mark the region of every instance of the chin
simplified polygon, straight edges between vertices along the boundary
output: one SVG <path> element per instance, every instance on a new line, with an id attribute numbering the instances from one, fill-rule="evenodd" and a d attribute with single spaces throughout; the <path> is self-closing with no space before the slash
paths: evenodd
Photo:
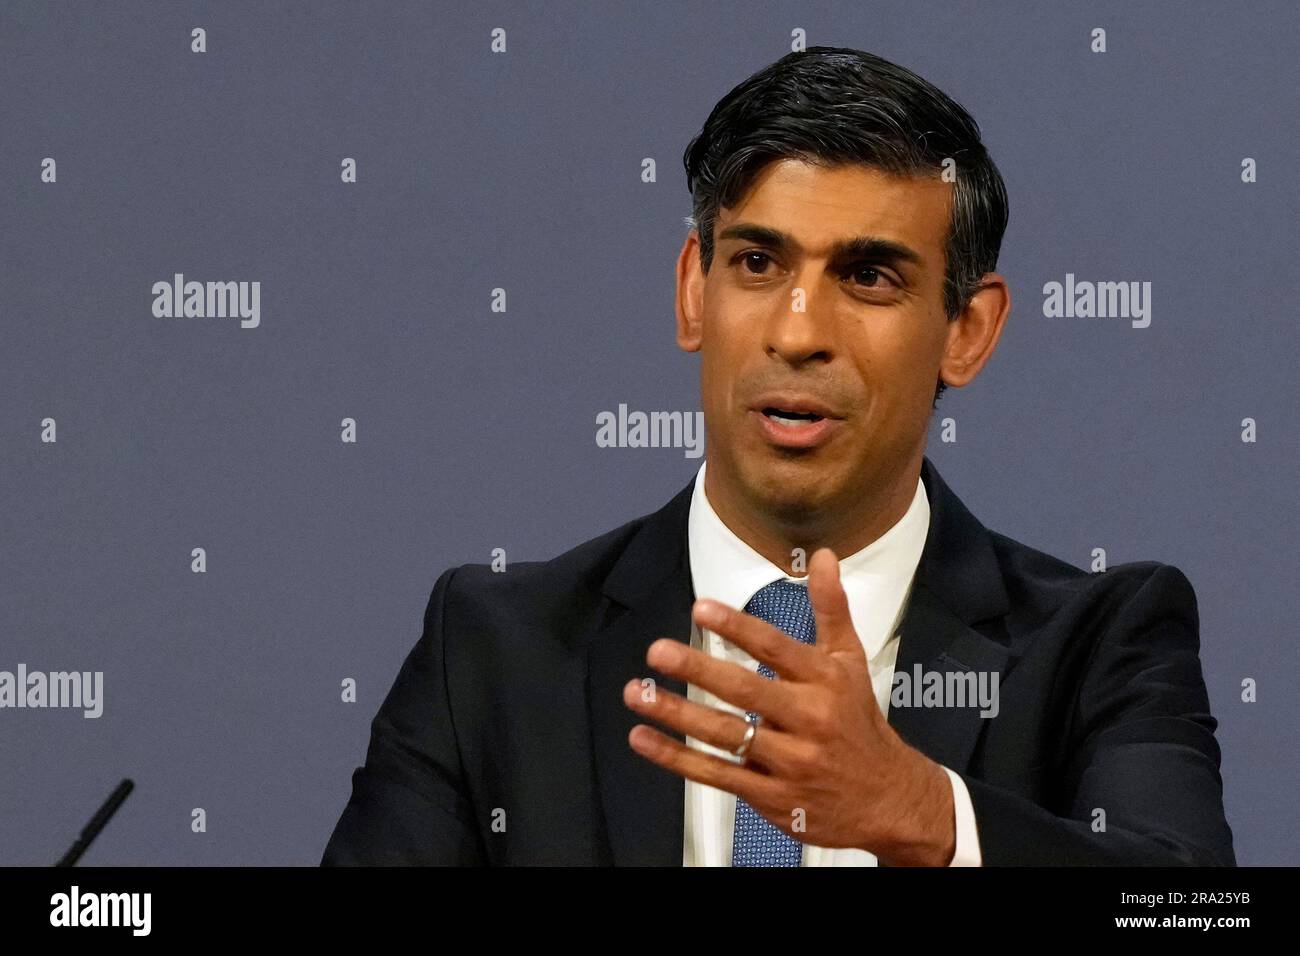
<path id="1" fill-rule="evenodd" d="M 809 460 L 783 462 L 768 462 L 755 466 L 753 473 L 757 479 L 750 487 L 754 497 L 774 516 L 790 522 L 797 523 L 821 510 L 832 487 L 832 476 Z"/>

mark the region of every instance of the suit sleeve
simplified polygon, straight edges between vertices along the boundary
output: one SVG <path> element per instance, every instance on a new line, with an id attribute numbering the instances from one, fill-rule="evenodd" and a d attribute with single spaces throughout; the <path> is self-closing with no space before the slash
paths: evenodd
<path id="1" fill-rule="evenodd" d="M 1199 624 L 1194 591 L 1185 576 L 1175 567 L 1159 564 L 1118 612 L 1110 627 L 1098 638 L 1081 679 L 1054 800 L 1065 813 L 1060 816 L 1020 796 L 964 775 L 976 816 L 983 865 L 1235 865 L 1232 836 L 1223 812 L 1220 754 L 1199 659 Z"/>
<path id="2" fill-rule="evenodd" d="M 365 764 L 353 773 L 351 796 L 324 851 L 321 865 L 472 865 L 485 863 L 471 803 L 466 795 L 458 746 L 453 725 L 446 680 L 444 611 L 455 568 L 445 571 L 436 581 L 425 613 L 423 634 L 406 658 L 393 685 L 371 725 L 371 736 Z"/>

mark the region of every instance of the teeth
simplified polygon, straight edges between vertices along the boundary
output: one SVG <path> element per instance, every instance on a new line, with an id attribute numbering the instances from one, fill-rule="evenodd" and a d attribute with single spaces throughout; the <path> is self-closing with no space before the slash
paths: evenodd
<path id="1" fill-rule="evenodd" d="M 802 418 L 795 418 L 787 417 L 778 413 L 768 413 L 768 417 L 778 421 L 785 425 L 790 425 L 799 426 L 812 424 L 813 420 Z"/>

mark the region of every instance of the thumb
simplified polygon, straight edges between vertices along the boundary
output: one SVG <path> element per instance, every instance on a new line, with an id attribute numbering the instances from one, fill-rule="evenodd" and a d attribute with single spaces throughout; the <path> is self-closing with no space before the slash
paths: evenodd
<path id="1" fill-rule="evenodd" d="M 863 649 L 851 619 L 847 597 L 840 579 L 838 558 L 830 548 L 820 548 L 810 557 L 808 589 L 817 629 L 816 645 L 829 652 L 846 652 L 862 654 Z"/>

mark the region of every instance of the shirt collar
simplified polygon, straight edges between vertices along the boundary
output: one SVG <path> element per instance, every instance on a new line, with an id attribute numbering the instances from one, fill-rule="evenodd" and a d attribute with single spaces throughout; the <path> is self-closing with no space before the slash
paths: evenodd
<path id="1" fill-rule="evenodd" d="M 847 595 L 851 618 L 870 660 L 896 632 L 909 590 L 929 529 L 930 507 L 923 482 L 918 475 L 916 492 L 907 511 L 888 531 L 860 550 L 839 560 L 841 579 Z M 747 544 L 720 520 L 703 491 L 706 462 L 702 462 L 693 486 L 688 522 L 688 543 L 692 581 L 696 598 L 708 597 L 742 609 L 759 589 L 779 579 L 805 584 L 808 579 L 790 576 Z"/>

